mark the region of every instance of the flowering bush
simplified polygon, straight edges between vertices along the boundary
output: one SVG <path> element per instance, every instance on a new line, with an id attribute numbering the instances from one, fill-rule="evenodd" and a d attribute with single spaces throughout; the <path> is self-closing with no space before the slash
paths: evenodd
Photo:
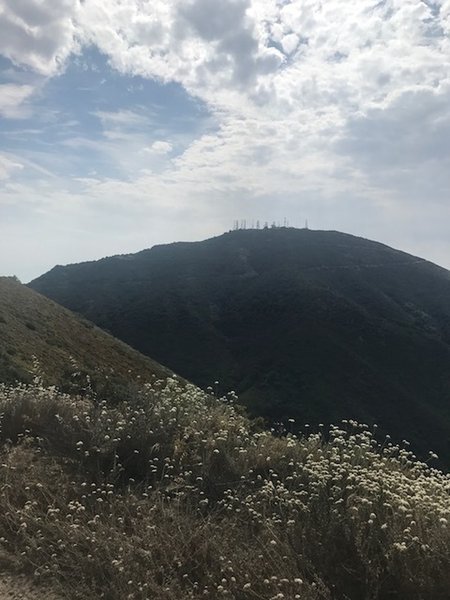
<path id="1" fill-rule="evenodd" d="M 0 486 L 0 554 L 41 579 L 49 579 L 62 587 L 67 598 L 149 599 L 174 600 L 227 598 L 231 600 L 316 599 L 447 599 L 450 583 L 450 476 L 414 459 L 410 452 L 386 442 L 380 446 L 366 426 L 345 422 L 331 429 L 325 440 L 320 434 L 275 436 L 249 422 L 234 405 L 234 396 L 221 400 L 174 379 L 141 386 L 128 400 L 112 406 L 92 395 L 70 396 L 38 384 L 0 387 L 0 439 L 1 445 Z"/>

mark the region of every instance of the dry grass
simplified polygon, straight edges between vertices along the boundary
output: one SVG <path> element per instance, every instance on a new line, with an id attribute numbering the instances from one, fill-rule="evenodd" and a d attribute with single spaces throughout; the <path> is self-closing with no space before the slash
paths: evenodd
<path id="1" fill-rule="evenodd" d="M 74 370 L 72 362 L 84 373 L 88 373 L 94 382 L 98 381 L 100 387 L 112 393 L 115 387 L 139 378 L 148 381 L 152 372 L 162 379 L 171 373 L 170 371 L 126 345 L 82 318 L 18 282 L 14 278 L 0 277 L 0 381 L 13 382 L 17 380 L 30 381 L 35 370 L 33 355 L 41 365 L 45 365 L 45 379 L 46 383 L 75 387 L 76 381 L 71 376 Z"/>
<path id="2" fill-rule="evenodd" d="M 141 387 L 128 401 L 111 406 L 92 397 L 70 397 L 38 385 L 0 388 L 1 442 L 0 490 L 0 549 L 39 579 L 56 581 L 67 598 L 158 600 L 210 599 L 225 598 L 237 600 L 312 599 L 448 599 L 450 581 L 450 476 L 415 461 L 407 451 L 386 443 L 380 448 L 367 428 L 350 422 L 332 429 L 327 443 L 320 435 L 276 437 L 255 427 L 234 408 L 233 398 L 220 400 L 171 379 Z"/>

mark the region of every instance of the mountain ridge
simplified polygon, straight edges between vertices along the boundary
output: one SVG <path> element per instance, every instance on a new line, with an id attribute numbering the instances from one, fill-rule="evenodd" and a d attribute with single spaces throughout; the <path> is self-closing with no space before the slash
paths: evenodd
<path id="1" fill-rule="evenodd" d="M 201 242 L 183 242 L 161 245 L 133 254 L 57 268 L 31 282 L 31 286 L 97 323 L 145 354 L 152 356 L 203 388 L 219 379 L 221 391 L 235 389 L 252 413 L 273 420 L 295 418 L 300 423 L 335 422 L 345 417 L 379 424 L 398 438 L 407 437 L 420 449 L 433 448 L 448 454 L 450 434 L 450 273 L 438 265 L 377 242 L 338 232 L 279 228 L 274 229 L 233 231 Z"/>

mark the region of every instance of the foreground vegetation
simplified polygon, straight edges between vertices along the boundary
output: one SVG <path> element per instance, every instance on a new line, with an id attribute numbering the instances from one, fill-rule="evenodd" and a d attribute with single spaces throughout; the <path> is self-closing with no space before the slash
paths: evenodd
<path id="1" fill-rule="evenodd" d="M 98 400 L 92 392 L 72 397 L 36 383 L 14 387 L 0 386 L 0 557 L 3 563 L 59 585 L 64 598 L 124 600 L 234 599 L 238 600 L 315 599 L 448 599 L 450 582 L 450 477 L 414 459 L 408 451 L 386 442 L 379 446 L 366 426 L 348 422 L 332 429 L 327 436 L 315 434 L 299 438 L 290 434 L 279 436 L 259 430 L 234 407 L 233 396 L 221 400 L 172 379 L 165 381 L 144 385 L 114 405 Z"/>

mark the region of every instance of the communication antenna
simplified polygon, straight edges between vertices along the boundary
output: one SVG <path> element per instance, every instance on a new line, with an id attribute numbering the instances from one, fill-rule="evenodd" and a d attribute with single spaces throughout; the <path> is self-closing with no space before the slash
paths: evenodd
<path id="1" fill-rule="evenodd" d="M 308 219 L 306 219 L 305 222 L 305 229 L 308 230 L 309 228 L 308 223 Z"/>

